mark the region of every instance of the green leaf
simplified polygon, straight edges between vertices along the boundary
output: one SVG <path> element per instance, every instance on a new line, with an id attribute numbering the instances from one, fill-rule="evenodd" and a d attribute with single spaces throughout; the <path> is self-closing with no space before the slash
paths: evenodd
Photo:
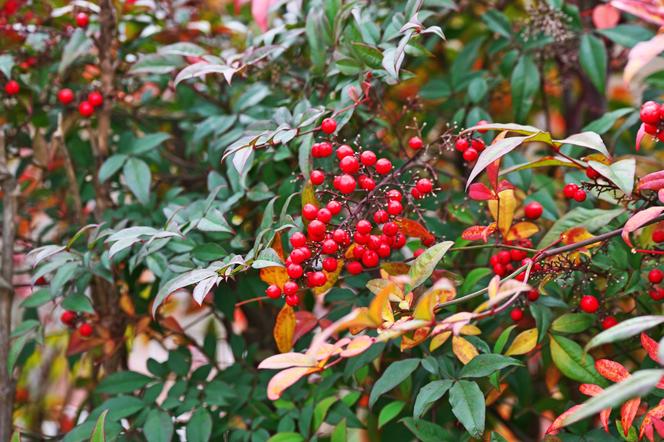
<path id="1" fill-rule="evenodd" d="M 606 385 L 606 381 L 596 370 L 592 356 L 584 352 L 582 348 L 575 342 L 567 338 L 556 335 L 551 335 L 550 342 L 551 352 L 552 358 L 555 364 L 562 373 L 569 378 L 579 382 L 596 384 L 602 386 Z"/>
<path id="2" fill-rule="evenodd" d="M 129 158 L 124 165 L 123 170 L 123 175 L 130 190 L 142 204 L 147 204 L 149 201 L 151 177 L 151 173 L 147 164 L 143 161 L 137 158 Z"/>
<path id="3" fill-rule="evenodd" d="M 551 327 L 552 331 L 566 333 L 579 333 L 590 327 L 596 319 L 594 315 L 583 313 L 566 313 L 554 320 Z"/>
<path id="4" fill-rule="evenodd" d="M 632 48 L 640 42 L 650 40 L 655 34 L 648 29 L 637 25 L 625 24 L 621 24 L 613 28 L 603 29 L 596 29 L 597 32 L 618 44 L 627 48 Z"/>
<path id="5" fill-rule="evenodd" d="M 82 312 L 94 314 L 95 313 L 94 309 L 90 300 L 87 296 L 82 293 L 74 293 L 64 298 L 61 306 L 65 309 L 70 310 L 81 313 Z"/>
<path id="6" fill-rule="evenodd" d="M 429 248 L 416 259 L 411 266 L 409 271 L 410 283 L 410 290 L 411 290 L 419 286 L 426 281 L 433 272 L 435 268 L 447 251 L 454 243 L 451 241 L 446 241 L 437 244 Z"/>
<path id="7" fill-rule="evenodd" d="M 276 434 L 268 439 L 268 442 L 301 442 L 305 440 L 303 436 L 298 433 L 292 432 L 282 432 Z"/>
<path id="8" fill-rule="evenodd" d="M 184 64 L 184 61 L 182 57 L 177 55 L 155 54 L 147 54 L 142 56 L 137 62 L 133 64 L 129 71 L 129 75 L 148 74 L 167 74 L 173 72 L 175 69 Z"/>
<path id="9" fill-rule="evenodd" d="M 592 233 L 607 225 L 615 218 L 624 212 L 624 209 L 613 209 L 609 210 L 597 209 L 589 209 L 581 207 L 576 207 L 557 220 L 551 228 L 540 241 L 537 247 L 539 249 L 550 245 L 559 239 L 561 233 L 573 227 L 583 227 Z"/>
<path id="10" fill-rule="evenodd" d="M 416 370 L 421 360 L 413 358 L 403 360 L 390 364 L 381 377 L 375 383 L 371 392 L 369 400 L 369 407 L 372 407 L 381 395 L 393 389 L 394 388 L 406 379 Z"/>
<path id="11" fill-rule="evenodd" d="M 466 365 L 462 369 L 459 376 L 469 378 L 476 378 L 488 376 L 494 372 L 509 366 L 522 366 L 523 364 L 517 359 L 497 354 L 479 354 Z"/>
<path id="12" fill-rule="evenodd" d="M 11 72 L 15 64 L 15 61 L 13 56 L 9 54 L 0 55 L 0 71 L 8 78 L 12 78 Z"/>
<path id="13" fill-rule="evenodd" d="M 480 155 L 475 165 L 468 178 L 466 186 L 466 190 L 477 176 L 487 167 L 492 163 L 502 157 L 508 154 L 534 135 L 530 136 L 510 137 L 499 141 L 491 145 L 491 149 L 485 149 Z"/>
<path id="14" fill-rule="evenodd" d="M 570 144 L 594 150 L 602 154 L 607 157 L 611 157 L 601 137 L 597 133 L 587 131 L 576 134 L 574 134 L 564 139 L 558 140 L 553 140 L 554 144 L 557 145 Z"/>
<path id="15" fill-rule="evenodd" d="M 173 436 L 174 430 L 173 420 L 167 412 L 158 409 L 154 409 L 149 412 L 143 428 L 144 434 L 148 442 L 170 442 Z"/>
<path id="16" fill-rule="evenodd" d="M 449 380 L 435 380 L 422 387 L 419 392 L 415 401 L 413 412 L 413 417 L 418 418 L 424 414 L 431 404 L 432 404 L 442 397 L 451 387 L 453 385 L 453 381 Z"/>
<path id="17" fill-rule="evenodd" d="M 378 420 L 378 428 L 380 428 L 398 416 L 405 406 L 405 402 L 401 401 L 393 401 L 381 409 Z"/>
<path id="18" fill-rule="evenodd" d="M 116 173 L 121 169 L 128 157 L 127 155 L 123 154 L 116 154 L 107 158 L 99 169 L 98 175 L 99 181 L 103 183 L 105 181 Z"/>
<path id="19" fill-rule="evenodd" d="M 29 335 L 22 335 L 14 340 L 9 348 L 9 352 L 7 358 L 7 370 L 10 374 L 12 372 L 15 364 L 28 339 Z"/>
<path id="20" fill-rule="evenodd" d="M 81 28 L 77 28 L 73 33 L 63 49 L 61 60 L 58 69 L 58 73 L 60 74 L 64 73 L 71 64 L 79 57 L 89 52 L 92 46 L 92 42 L 86 35 L 85 31 Z"/>
<path id="21" fill-rule="evenodd" d="M 172 44 L 163 46 L 157 49 L 157 53 L 167 55 L 194 56 L 201 56 L 206 55 L 207 51 L 201 47 L 193 43 L 187 42 L 180 42 Z"/>
<path id="22" fill-rule="evenodd" d="M 603 344 L 610 343 L 626 339 L 639 334 L 644 331 L 664 323 L 664 315 L 655 316 L 651 315 L 649 316 L 641 316 L 628 319 L 619 323 L 613 327 L 603 331 L 591 339 L 585 347 L 586 351 Z"/>
<path id="23" fill-rule="evenodd" d="M 529 56 L 524 55 L 520 57 L 513 71 L 511 79 L 512 97 L 512 103 L 515 121 L 520 122 L 525 120 L 533 103 L 535 95 L 540 85 L 540 75 L 537 67 L 533 61 Z"/>
<path id="24" fill-rule="evenodd" d="M 186 440 L 189 442 L 205 442 L 209 441 L 211 436 L 213 423 L 212 422 L 212 418 L 209 412 L 204 408 L 198 408 L 193 414 L 186 427 Z"/>
<path id="25" fill-rule="evenodd" d="M 106 442 L 105 431 L 105 423 L 107 415 L 109 412 L 109 410 L 104 410 L 100 415 L 97 420 L 92 433 L 90 440 L 90 442 Z"/>
<path id="26" fill-rule="evenodd" d="M 317 403 L 314 410 L 313 427 L 313 431 L 316 432 L 324 421 L 328 411 L 331 406 L 336 402 L 337 402 L 338 398 L 334 396 L 331 396 L 324 399 Z"/>
<path id="27" fill-rule="evenodd" d="M 590 34 L 584 34 L 581 38 L 579 53 L 579 60 L 581 67 L 597 90 L 603 94 L 605 91 L 607 65 L 607 58 L 606 49 L 602 40 Z"/>
<path id="28" fill-rule="evenodd" d="M 352 45 L 353 49 L 358 55 L 361 60 L 369 67 L 373 69 L 380 69 L 383 56 L 382 52 L 378 48 L 359 42 L 353 42 Z"/>
<path id="29" fill-rule="evenodd" d="M 400 420 L 415 436 L 420 442 L 435 442 L 448 441 L 452 440 L 452 434 L 437 424 L 424 420 L 408 417 Z"/>
<path id="30" fill-rule="evenodd" d="M 481 18 L 485 23 L 490 30 L 504 37 L 509 39 L 511 38 L 512 30 L 511 24 L 507 16 L 501 12 L 496 9 L 489 9 L 481 14 Z"/>
<path id="31" fill-rule="evenodd" d="M 610 130 L 615 124 L 619 119 L 633 112 L 636 112 L 634 108 L 626 107 L 627 108 L 622 108 L 603 114 L 600 118 L 593 121 L 585 126 L 582 130 L 587 131 L 594 132 L 599 134 L 603 134 Z"/>
<path id="32" fill-rule="evenodd" d="M 29 319 L 24 321 L 15 327 L 11 334 L 11 338 L 15 338 L 24 334 L 30 331 L 39 327 L 40 323 L 37 319 Z"/>
<path id="33" fill-rule="evenodd" d="M 460 380 L 454 384 L 450 390 L 449 402 L 452 407 L 452 411 L 472 437 L 477 438 L 481 438 L 485 427 L 485 402 L 484 397 L 477 383 L 470 381 Z"/>
<path id="34" fill-rule="evenodd" d="M 486 95 L 488 91 L 488 85 L 485 79 L 480 77 L 474 79 L 469 83 L 468 90 L 468 96 L 472 103 L 479 103 Z"/>
<path id="35" fill-rule="evenodd" d="M 133 154 L 137 155 L 148 152 L 152 150 L 160 145 L 165 141 L 172 137 L 171 135 L 163 132 L 159 132 L 157 133 L 147 134 L 139 138 L 132 138 L 130 143 L 128 145 L 124 150 Z"/>
<path id="36" fill-rule="evenodd" d="M 348 440 L 347 429 L 347 423 L 344 417 L 335 427 L 332 433 L 331 438 L 331 442 L 345 442 Z"/>
<path id="37" fill-rule="evenodd" d="M 109 393 L 113 394 L 124 393 L 129 393 L 144 387 L 154 379 L 150 377 L 137 372 L 129 371 L 124 371 L 110 374 L 103 379 L 99 384 L 96 390 L 99 393 Z"/>
<path id="38" fill-rule="evenodd" d="M 459 293 L 465 294 L 470 292 L 481 280 L 493 274 L 492 270 L 485 267 L 481 267 L 472 269 L 466 276 L 460 289 L 459 288 Z"/>
<path id="39" fill-rule="evenodd" d="M 539 304 L 530 304 L 529 308 L 533 317 L 535 319 L 538 332 L 538 342 L 541 342 L 546 334 L 551 323 L 553 315 L 551 309 L 543 305 Z"/>
<path id="40" fill-rule="evenodd" d="M 305 32 L 309 45 L 309 51 L 314 73 L 321 73 L 326 62 L 326 51 L 327 47 L 325 39 L 324 30 L 327 22 L 323 8 L 317 7 L 310 8 L 305 21 Z"/>
<path id="41" fill-rule="evenodd" d="M 24 308 L 29 308 L 38 307 L 48 302 L 56 297 L 47 289 L 39 289 L 31 294 L 24 300 L 21 302 L 20 306 Z"/>
<path id="42" fill-rule="evenodd" d="M 502 353 L 503 350 L 509 339 L 511 333 L 517 325 L 512 325 L 504 329 L 497 340 L 494 346 L 493 351 L 495 353 Z"/>
<path id="43" fill-rule="evenodd" d="M 664 370 L 660 369 L 650 369 L 646 370 L 640 370 L 633 373 L 626 379 L 607 388 L 599 394 L 586 401 L 578 410 L 567 417 L 564 421 L 564 425 L 569 425 L 596 414 L 605 409 L 615 407 L 632 398 L 639 397 L 645 397 L 659 382 L 664 375 Z"/>
<path id="44" fill-rule="evenodd" d="M 636 167 L 636 162 L 634 158 L 630 158 L 614 162 L 608 166 L 602 163 L 595 161 L 589 161 L 588 164 L 605 178 L 616 185 L 626 196 L 631 196 L 634 187 L 634 183 Z"/>

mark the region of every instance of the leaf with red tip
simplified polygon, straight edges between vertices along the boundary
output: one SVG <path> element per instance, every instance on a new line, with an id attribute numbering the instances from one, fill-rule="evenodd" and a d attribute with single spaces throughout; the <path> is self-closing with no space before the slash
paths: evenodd
<path id="1" fill-rule="evenodd" d="M 637 133 L 636 137 L 635 146 L 635 150 L 640 150 L 640 145 L 644 136 L 646 135 L 645 128 L 645 123 L 642 123 Z"/>
<path id="2" fill-rule="evenodd" d="M 469 186 L 468 196 L 472 199 L 476 201 L 485 201 L 491 199 L 496 199 L 497 197 L 495 193 L 485 185 L 482 183 L 474 183 Z"/>
<path id="3" fill-rule="evenodd" d="M 659 363 L 658 353 L 659 349 L 659 345 L 656 341 L 651 338 L 643 331 L 640 336 L 641 343 L 642 347 L 646 350 L 650 358 L 654 361 Z"/>
<path id="4" fill-rule="evenodd" d="M 624 403 L 621 408 L 621 422 L 623 429 L 625 435 L 627 435 L 632 425 L 634 419 L 638 410 L 640 403 L 640 398 L 634 398 Z"/>
<path id="5" fill-rule="evenodd" d="M 316 360 L 312 356 L 295 352 L 290 352 L 288 353 L 283 353 L 274 355 L 263 360 L 258 366 L 259 369 L 283 369 L 293 367 L 311 367 L 316 366 Z"/>
<path id="6" fill-rule="evenodd" d="M 627 221 L 624 226 L 621 235 L 623 239 L 630 247 L 634 247 L 630 239 L 629 235 L 633 232 L 655 219 L 664 212 L 664 207 L 660 206 L 656 206 L 638 212 Z"/>
<path id="7" fill-rule="evenodd" d="M 604 389 L 597 385 L 584 383 L 586 384 L 581 384 L 579 387 L 579 391 L 583 394 L 587 395 L 588 396 L 594 396 L 601 393 Z"/>
<path id="8" fill-rule="evenodd" d="M 348 358 L 356 356 L 364 352 L 373 344 L 374 340 L 371 336 L 363 335 L 353 339 L 340 354 L 341 357 Z"/>
<path id="9" fill-rule="evenodd" d="M 491 225 L 487 226 L 472 226 L 464 230 L 461 235 L 462 239 L 472 241 L 483 240 L 485 243 L 488 242 L 488 238 L 496 229 L 496 224 L 492 223 Z"/>
<path id="10" fill-rule="evenodd" d="M 640 179 L 637 186 L 638 189 L 657 190 L 664 188 L 664 170 L 660 170 L 660 171 L 648 174 Z"/>
<path id="11" fill-rule="evenodd" d="M 614 382 L 621 382 L 629 377 L 630 375 L 629 371 L 621 364 L 617 362 L 606 359 L 600 359 L 595 362 L 595 367 L 599 374 L 608 379 Z"/>
<path id="12" fill-rule="evenodd" d="M 434 237 L 428 229 L 417 221 L 405 218 L 400 218 L 395 220 L 395 222 L 399 227 L 402 233 L 407 236 L 417 238 L 424 240 L 430 240 L 434 238 Z"/>
<path id="13" fill-rule="evenodd" d="M 645 435 L 649 433 L 648 439 L 652 441 L 653 439 L 653 421 L 656 419 L 662 419 L 664 416 L 664 404 L 660 404 L 648 411 L 642 421 L 639 434 L 639 438 L 641 438 Z"/>
<path id="14" fill-rule="evenodd" d="M 567 410 L 557 417 L 546 431 L 545 435 L 554 435 L 558 433 L 560 429 L 564 427 L 564 422 L 567 417 L 571 415 L 579 409 L 583 405 L 579 404 L 574 406 Z"/>
<path id="15" fill-rule="evenodd" d="M 310 331 L 318 324 L 318 320 L 314 314 L 308 311 L 302 310 L 295 312 L 296 323 L 293 338 L 293 343 L 297 342 L 300 338 Z"/>
<path id="16" fill-rule="evenodd" d="M 284 391 L 298 381 L 298 380 L 307 375 L 321 370 L 321 368 L 315 367 L 292 367 L 277 373 L 269 382 L 267 388 L 267 393 L 268 399 L 273 400 L 279 399 Z"/>

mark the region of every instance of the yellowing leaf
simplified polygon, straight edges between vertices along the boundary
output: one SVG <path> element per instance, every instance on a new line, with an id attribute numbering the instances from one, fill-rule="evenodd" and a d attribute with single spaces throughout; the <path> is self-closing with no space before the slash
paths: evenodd
<path id="1" fill-rule="evenodd" d="M 430 329 L 429 327 L 418 328 L 413 334 L 413 337 L 411 338 L 407 335 L 402 335 L 401 347 L 401 351 L 407 350 L 415 347 L 424 341 L 428 337 Z"/>
<path id="2" fill-rule="evenodd" d="M 473 336 L 482 334 L 481 333 L 481 331 L 477 326 L 473 325 L 466 325 L 461 328 L 460 333 L 460 334 L 465 335 L 473 335 Z"/>
<path id="3" fill-rule="evenodd" d="M 325 293 L 333 287 L 336 283 L 342 270 L 343 270 L 344 263 L 343 259 L 338 260 L 337 268 L 334 272 L 330 272 L 323 270 L 327 278 L 326 283 L 322 286 L 313 288 L 312 291 L 315 295 L 320 295 Z"/>
<path id="4" fill-rule="evenodd" d="M 525 331 L 516 336 L 516 337 L 510 346 L 504 354 L 510 356 L 513 355 L 521 355 L 529 352 L 534 349 L 537 343 L 538 333 L 537 329 L 533 328 Z"/>
<path id="5" fill-rule="evenodd" d="M 464 365 L 468 363 L 478 355 L 479 353 L 475 346 L 468 341 L 463 338 L 455 335 L 452 339 L 452 343 L 453 351 L 456 356 Z"/>
<path id="6" fill-rule="evenodd" d="M 341 353 L 341 357 L 347 358 L 359 355 L 368 349 L 373 343 L 373 338 L 366 335 L 362 335 L 352 340 Z"/>
<path id="7" fill-rule="evenodd" d="M 435 292 L 430 291 L 421 296 L 416 306 L 413 316 L 416 320 L 417 319 L 428 321 L 433 320 L 434 316 L 434 309 L 437 303 L 438 296 Z"/>
<path id="8" fill-rule="evenodd" d="M 378 326 L 382 324 L 383 320 L 393 322 L 394 318 L 389 302 L 390 294 L 394 291 L 396 286 L 391 282 L 384 287 L 380 291 L 371 302 L 369 308 L 369 315 L 372 321 Z"/>
<path id="9" fill-rule="evenodd" d="M 516 208 L 516 200 L 514 190 L 510 189 L 506 189 L 498 193 L 498 200 L 489 200 L 487 203 L 492 216 L 495 219 L 499 229 L 504 236 L 507 236 L 510 229 Z"/>
<path id="10" fill-rule="evenodd" d="M 293 339 L 296 323 L 296 318 L 293 309 L 285 303 L 283 307 L 280 311 L 276 318 L 273 334 L 277 347 L 282 354 L 288 352 L 292 349 Z"/>
<path id="11" fill-rule="evenodd" d="M 267 395 L 270 400 L 278 400 L 284 390 L 292 385 L 304 376 L 321 370 L 321 368 L 315 367 L 293 367 L 281 371 L 271 378 L 268 384 L 267 391 Z"/>
<path id="12" fill-rule="evenodd" d="M 506 238 L 508 241 L 512 241 L 520 239 L 526 239 L 532 236 L 538 232 L 539 228 L 534 223 L 528 222 L 519 222 L 512 226 L 509 231 Z"/>
<path id="13" fill-rule="evenodd" d="M 285 283 L 290 279 L 284 267 L 274 266 L 272 267 L 267 267 L 260 269 L 259 275 L 261 280 L 269 285 L 274 284 L 282 288 Z"/>
<path id="14" fill-rule="evenodd" d="M 387 262 L 380 265 L 381 269 L 385 271 L 388 275 L 395 276 L 407 274 L 410 268 L 408 264 L 401 262 Z"/>
<path id="15" fill-rule="evenodd" d="M 439 334 L 433 337 L 430 342 L 429 348 L 430 352 L 432 352 L 441 346 L 448 340 L 451 335 L 451 331 L 447 331 Z"/>

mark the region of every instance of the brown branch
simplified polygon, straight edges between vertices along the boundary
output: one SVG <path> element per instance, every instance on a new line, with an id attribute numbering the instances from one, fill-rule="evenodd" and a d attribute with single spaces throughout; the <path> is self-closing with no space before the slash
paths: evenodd
<path id="1" fill-rule="evenodd" d="M 60 115 L 58 119 L 58 127 L 51 139 L 52 146 L 51 151 L 59 150 L 63 158 L 65 171 L 70 188 L 70 192 L 73 201 L 75 220 L 78 225 L 84 224 L 85 218 L 84 219 L 83 208 L 78 181 L 71 157 L 65 143 L 62 121 L 62 115 Z"/>

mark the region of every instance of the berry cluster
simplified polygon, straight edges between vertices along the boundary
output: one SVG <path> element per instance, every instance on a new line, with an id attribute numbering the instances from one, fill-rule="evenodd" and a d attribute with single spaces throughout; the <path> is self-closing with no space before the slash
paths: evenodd
<path id="1" fill-rule="evenodd" d="M 510 317 L 514 322 L 518 322 L 522 320 L 524 316 L 524 310 L 519 307 L 510 310 Z M 526 297 L 527 301 L 531 302 L 535 302 L 539 298 L 540 294 L 537 289 L 532 289 L 526 292 Z"/>
<path id="2" fill-rule="evenodd" d="M 649 282 L 654 285 L 649 292 L 651 298 L 656 301 L 660 301 L 664 299 L 664 288 L 658 286 L 656 285 L 664 281 L 664 271 L 658 268 L 655 268 L 649 271 L 648 278 Z"/>
<path id="3" fill-rule="evenodd" d="M 92 91 L 87 95 L 87 99 L 82 101 L 78 106 L 78 110 L 80 115 L 87 118 L 93 115 L 96 108 L 103 104 L 103 95 L 98 91 Z M 62 105 L 66 106 L 72 103 L 75 98 L 74 92 L 68 88 L 64 88 L 58 91 L 57 98 Z"/>
<path id="4" fill-rule="evenodd" d="M 640 113 L 640 118 L 644 125 L 645 132 L 656 137 L 661 141 L 664 141 L 664 108 L 654 101 L 647 101 L 641 106 Z"/>
<path id="5" fill-rule="evenodd" d="M 79 321 L 78 330 L 79 334 L 83 337 L 88 337 L 92 335 L 93 331 L 93 327 L 89 323 L 84 321 L 75 311 L 65 310 L 61 315 L 60 319 L 63 324 L 72 329 L 76 328 Z"/>
<path id="6" fill-rule="evenodd" d="M 573 183 L 569 183 L 564 186 L 563 191 L 564 196 L 569 199 L 573 199 L 578 202 L 582 202 L 585 201 L 587 196 L 585 190 L 582 189 L 577 185 Z"/>
<path id="7" fill-rule="evenodd" d="M 318 168 L 310 173 L 311 184 L 317 189 L 317 194 L 326 197 L 327 201 L 324 206 L 318 207 L 312 203 L 304 204 L 301 215 L 307 232 L 294 232 L 289 239 L 291 250 L 285 264 L 289 279 L 281 288 L 275 284 L 268 286 L 266 296 L 275 299 L 283 295 L 287 304 L 293 306 L 298 305 L 300 301 L 298 293 L 302 286 L 313 288 L 324 286 L 327 282 L 329 274 L 337 272 L 341 263 L 345 260 L 345 270 L 352 275 L 357 275 L 366 269 L 378 266 L 381 259 L 389 258 L 394 250 L 402 248 L 406 243 L 406 236 L 401 230 L 397 221 L 404 213 L 404 196 L 401 188 L 388 178 L 394 170 L 391 162 L 385 158 L 378 158 L 374 152 L 367 150 L 356 152 L 350 145 L 342 144 L 335 148 L 330 140 L 314 143 L 311 149 L 312 158 L 322 159 L 335 156 L 339 174 L 327 174 Z M 427 178 L 418 178 L 410 190 L 410 195 L 415 199 L 423 198 L 433 191 L 433 182 Z M 336 121 L 328 118 L 322 121 L 321 130 L 326 134 L 332 134 L 336 129 Z M 410 148 L 417 150 L 423 147 L 422 140 L 414 136 L 409 142 Z M 355 193 L 364 198 L 361 202 L 354 201 L 351 196 Z M 426 246 L 433 245 L 433 236 L 422 242 Z"/>
<path id="8" fill-rule="evenodd" d="M 579 308 L 584 312 L 589 314 L 593 314 L 597 313 L 600 308 L 600 303 L 596 296 L 590 295 L 583 295 L 579 303 Z M 618 320 L 614 316 L 608 315 L 602 319 L 601 323 L 601 327 L 605 330 L 614 326 L 618 324 Z"/>
<path id="9" fill-rule="evenodd" d="M 494 274 L 503 277 L 513 272 L 517 268 L 528 264 L 532 261 L 527 256 L 527 252 L 519 249 L 512 249 L 508 250 L 502 250 L 490 257 L 489 262 L 493 270 Z M 530 248 L 534 245 L 530 239 L 526 239 L 515 241 L 506 241 L 505 244 L 518 246 L 526 248 Z M 542 269 L 541 264 L 535 262 L 531 269 L 531 274 Z M 525 271 L 516 276 L 516 280 L 523 281 L 525 277 Z"/>

